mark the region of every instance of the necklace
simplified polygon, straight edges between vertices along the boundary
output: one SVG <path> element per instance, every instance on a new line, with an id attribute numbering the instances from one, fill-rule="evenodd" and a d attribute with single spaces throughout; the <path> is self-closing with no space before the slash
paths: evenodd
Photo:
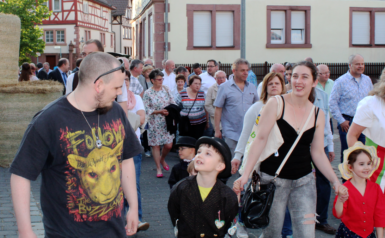
<path id="1" fill-rule="evenodd" d="M 296 123 L 296 128 L 297 126 L 296 131 L 298 135 L 300 132 L 300 128 L 303 123 L 305 116 L 302 117 L 302 120 L 299 126 L 297 125 L 297 121 L 296 112 L 294 112 L 295 119 Z M 292 99 L 292 96 L 290 94 L 290 99 L 291 103 L 295 109 Z M 305 107 L 305 113 L 306 111 L 306 105 Z"/>
<path id="2" fill-rule="evenodd" d="M 102 145 L 102 143 L 100 139 L 99 140 L 99 112 L 98 114 L 98 131 L 97 133 L 98 135 L 95 135 L 96 139 L 96 147 L 99 149 L 101 149 Z M 89 123 L 84 114 L 78 105 L 75 95 L 74 94 L 74 99 L 76 104 L 84 118 L 91 130 L 91 134 L 92 132 L 92 128 Z"/>

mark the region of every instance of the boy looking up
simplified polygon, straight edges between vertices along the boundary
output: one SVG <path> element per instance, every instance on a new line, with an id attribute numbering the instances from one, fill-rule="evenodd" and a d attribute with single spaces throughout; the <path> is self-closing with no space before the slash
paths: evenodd
<path id="1" fill-rule="evenodd" d="M 172 169 L 168 182 L 171 188 L 178 182 L 183 179 L 189 176 L 189 173 L 187 172 L 187 168 L 190 163 L 193 159 L 195 155 L 196 151 L 195 150 L 196 139 L 192 137 L 184 136 L 180 136 L 176 144 L 176 146 L 179 150 L 180 163 L 176 164 Z"/>
<path id="2" fill-rule="evenodd" d="M 177 227 L 178 233 L 177 237 L 224 237 L 230 227 L 232 222 L 238 211 L 237 195 L 228 187 L 219 180 L 219 178 L 229 178 L 231 175 L 231 153 L 229 147 L 222 139 L 206 137 L 201 137 L 196 144 L 197 154 L 193 162 L 197 172 L 197 176 L 191 176 L 176 184 L 172 189 L 168 204 L 168 209 L 173 225 Z"/>

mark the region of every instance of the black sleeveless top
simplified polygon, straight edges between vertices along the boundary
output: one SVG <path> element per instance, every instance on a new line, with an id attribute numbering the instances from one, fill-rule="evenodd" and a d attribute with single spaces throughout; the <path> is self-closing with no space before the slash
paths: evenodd
<path id="1" fill-rule="evenodd" d="M 319 108 L 315 108 L 315 121 L 313 127 L 305 131 L 280 173 L 279 178 L 294 180 L 298 179 L 312 172 L 310 146 L 312 142 L 315 131 L 316 123 L 319 111 Z M 283 119 L 285 110 L 285 102 L 282 96 L 283 102 L 283 110 L 281 118 L 277 120 L 277 124 L 279 128 L 283 138 L 284 142 L 278 151 L 278 155 L 274 154 L 269 157 L 261 163 L 260 171 L 273 176 L 274 176 L 281 163 L 290 149 L 294 143 L 298 135 L 295 129 L 287 122 Z"/>

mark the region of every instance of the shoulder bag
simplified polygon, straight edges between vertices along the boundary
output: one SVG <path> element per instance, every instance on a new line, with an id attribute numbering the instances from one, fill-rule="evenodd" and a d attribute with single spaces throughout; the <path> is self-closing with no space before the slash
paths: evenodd
<path id="1" fill-rule="evenodd" d="M 269 223 L 269 213 L 273 200 L 276 187 L 274 183 L 276 179 L 279 175 L 283 167 L 287 161 L 298 142 L 302 136 L 314 110 L 315 106 L 313 105 L 312 109 L 300 133 L 282 162 L 276 172 L 274 179 L 267 184 L 260 184 L 260 177 L 256 171 L 254 170 L 252 174 L 252 179 L 247 188 L 245 192 L 241 206 L 241 216 L 244 223 L 247 228 L 258 229 L 267 227 Z"/>
<path id="2" fill-rule="evenodd" d="M 197 94 L 193 104 L 190 109 L 187 115 L 188 116 L 182 116 L 180 117 L 179 130 L 181 135 L 185 135 L 186 134 L 190 131 L 191 127 L 190 119 L 189 118 L 189 114 L 194 105 L 196 100 L 199 93 L 198 91 Z M 187 94 L 187 89 L 186 92 Z"/>

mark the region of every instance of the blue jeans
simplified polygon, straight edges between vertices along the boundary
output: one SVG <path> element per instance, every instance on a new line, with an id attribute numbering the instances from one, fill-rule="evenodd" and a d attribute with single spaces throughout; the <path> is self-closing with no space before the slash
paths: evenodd
<path id="1" fill-rule="evenodd" d="M 289 236 L 293 235 L 292 226 L 291 218 L 288 207 L 286 207 L 285 218 L 284 217 L 284 222 L 281 234 L 283 238 L 287 238 L 285 237 Z"/>
<path id="2" fill-rule="evenodd" d="M 338 127 L 339 132 L 341 145 L 341 164 L 343 161 L 343 151 L 347 149 L 348 149 L 347 141 L 346 136 L 347 136 L 347 132 L 342 131 L 342 127 L 341 129 L 339 122 L 337 127 Z M 362 134 L 361 133 L 357 141 L 361 141 L 364 145 L 365 143 L 365 136 Z M 342 116 L 346 119 L 345 120 L 349 121 L 349 127 L 354 119 L 352 117 Z"/>
<path id="3" fill-rule="evenodd" d="M 205 130 L 203 134 L 203 136 L 215 137 L 214 136 L 214 128 L 212 123 L 213 123 L 215 122 L 211 122 L 210 116 L 209 118 L 209 128 L 205 129 Z"/>
<path id="4" fill-rule="evenodd" d="M 317 199 L 317 203 L 316 210 L 318 215 L 317 220 L 318 220 L 320 225 L 326 225 L 327 223 L 328 213 L 328 209 L 330 200 L 331 192 L 331 186 L 329 180 L 320 172 L 316 166 L 314 166 L 316 171 L 316 177 Z M 329 158 L 329 152 L 327 147 L 325 147 L 325 152 L 328 158 Z"/>
<path id="5" fill-rule="evenodd" d="M 133 157 L 134 161 L 136 177 L 136 182 L 138 201 L 138 211 L 139 221 L 142 221 L 142 210 L 141 201 L 140 182 L 141 167 L 142 159 L 142 154 L 138 154 L 138 155 Z M 124 205 L 125 215 L 128 210 L 129 208 L 129 206 L 127 202 L 125 198 L 124 203 Z"/>

